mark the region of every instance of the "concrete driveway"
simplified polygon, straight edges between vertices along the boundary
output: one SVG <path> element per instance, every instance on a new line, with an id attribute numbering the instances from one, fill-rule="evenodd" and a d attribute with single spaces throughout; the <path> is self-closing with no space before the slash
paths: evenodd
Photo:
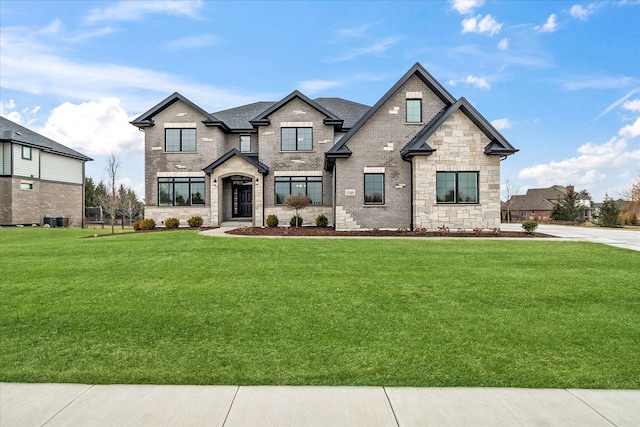
<path id="1" fill-rule="evenodd" d="M 585 241 L 594 242 L 631 250 L 640 251 L 640 231 L 636 230 L 593 227 L 568 226 L 558 225 L 540 224 L 536 231 L 555 236 L 564 240 L 573 241 Z M 521 225 L 513 223 L 503 223 L 500 230 L 509 231 L 522 231 Z"/>

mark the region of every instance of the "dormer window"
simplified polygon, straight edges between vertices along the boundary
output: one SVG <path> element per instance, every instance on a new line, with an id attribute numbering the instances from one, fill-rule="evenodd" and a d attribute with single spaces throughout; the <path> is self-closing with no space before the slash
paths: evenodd
<path id="1" fill-rule="evenodd" d="M 312 128 L 281 128 L 281 151 L 312 151 Z"/>
<path id="2" fill-rule="evenodd" d="M 170 152 L 192 152 L 196 151 L 196 129 L 190 128 L 186 129 L 172 128 L 167 128 L 165 131 L 165 151 Z"/>

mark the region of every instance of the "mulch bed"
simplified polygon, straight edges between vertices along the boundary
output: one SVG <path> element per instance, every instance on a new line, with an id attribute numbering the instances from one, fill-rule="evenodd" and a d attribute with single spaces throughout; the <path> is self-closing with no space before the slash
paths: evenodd
<path id="1" fill-rule="evenodd" d="M 436 237 L 495 238 L 505 237 L 512 238 L 542 238 L 555 237 L 550 235 L 542 233 L 533 233 L 533 235 L 522 232 L 515 231 L 483 230 L 475 232 L 451 230 L 442 232 L 440 231 L 429 231 L 424 229 L 412 231 L 400 229 L 401 230 L 374 230 L 352 231 L 337 231 L 330 227 L 317 227 L 310 226 L 306 227 L 241 227 L 225 232 L 229 234 L 257 236 L 312 236 L 321 237 L 325 236 L 346 237 Z"/>

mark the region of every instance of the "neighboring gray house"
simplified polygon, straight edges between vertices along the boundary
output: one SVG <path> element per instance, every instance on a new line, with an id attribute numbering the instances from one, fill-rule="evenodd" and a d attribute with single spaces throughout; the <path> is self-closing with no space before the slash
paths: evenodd
<path id="1" fill-rule="evenodd" d="M 0 116 L 0 225 L 19 225 L 42 224 L 45 216 L 56 218 L 66 218 L 65 224 L 82 226 L 84 211 L 84 190 L 85 162 L 93 159 Z"/>
<path id="2" fill-rule="evenodd" d="M 288 194 L 305 193 L 311 198 L 311 205 L 301 213 L 305 224 L 313 224 L 317 215 L 324 214 L 338 230 L 359 229 L 436 228 L 443 225 L 457 229 L 500 228 L 500 161 L 517 151 L 465 98 L 456 99 L 417 62 L 373 107 L 337 98 L 310 99 L 296 90 L 278 102 L 260 102 L 214 113 L 208 113 L 178 93 L 173 94 L 130 123 L 145 131 L 145 216 L 152 218 L 160 225 L 169 217 L 178 217 L 183 223 L 193 215 L 201 215 L 207 225 L 216 226 L 233 219 L 245 219 L 249 225 L 264 226 L 267 215 L 276 214 L 282 224 L 288 224 L 294 212 L 285 208 L 284 199 Z"/>

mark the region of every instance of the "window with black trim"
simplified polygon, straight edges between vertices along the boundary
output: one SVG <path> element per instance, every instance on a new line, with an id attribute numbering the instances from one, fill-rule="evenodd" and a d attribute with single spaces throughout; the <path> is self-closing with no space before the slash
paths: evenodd
<path id="1" fill-rule="evenodd" d="M 168 178 L 158 178 L 158 206 L 180 206 L 205 205 L 205 177 L 170 177 Z"/>
<path id="2" fill-rule="evenodd" d="M 172 128 L 167 128 L 165 131 L 165 151 L 170 152 L 191 152 L 196 151 L 196 129 L 190 128 L 186 129 Z"/>
<path id="3" fill-rule="evenodd" d="M 312 151 L 312 128 L 281 128 L 281 151 Z"/>
<path id="4" fill-rule="evenodd" d="M 293 194 L 306 194 L 311 200 L 311 205 L 322 205 L 322 176 L 297 177 L 277 176 L 275 178 L 275 205 L 284 205 L 287 196 Z"/>
<path id="5" fill-rule="evenodd" d="M 407 99 L 406 104 L 406 123 L 422 123 L 421 106 L 421 99 Z"/>
<path id="6" fill-rule="evenodd" d="M 384 204 L 384 173 L 364 173 L 364 204 L 369 205 Z"/>
<path id="7" fill-rule="evenodd" d="M 26 146 L 22 146 L 22 153 L 21 155 L 22 159 L 28 160 L 32 160 L 32 151 L 31 147 Z"/>
<path id="8" fill-rule="evenodd" d="M 240 151 L 243 152 L 250 152 L 251 150 L 251 139 L 249 135 L 241 135 L 240 138 Z"/>
<path id="9" fill-rule="evenodd" d="M 442 204 L 474 204 L 479 203 L 479 187 L 478 182 L 479 172 L 437 172 L 436 177 L 436 183 L 437 203 Z"/>

